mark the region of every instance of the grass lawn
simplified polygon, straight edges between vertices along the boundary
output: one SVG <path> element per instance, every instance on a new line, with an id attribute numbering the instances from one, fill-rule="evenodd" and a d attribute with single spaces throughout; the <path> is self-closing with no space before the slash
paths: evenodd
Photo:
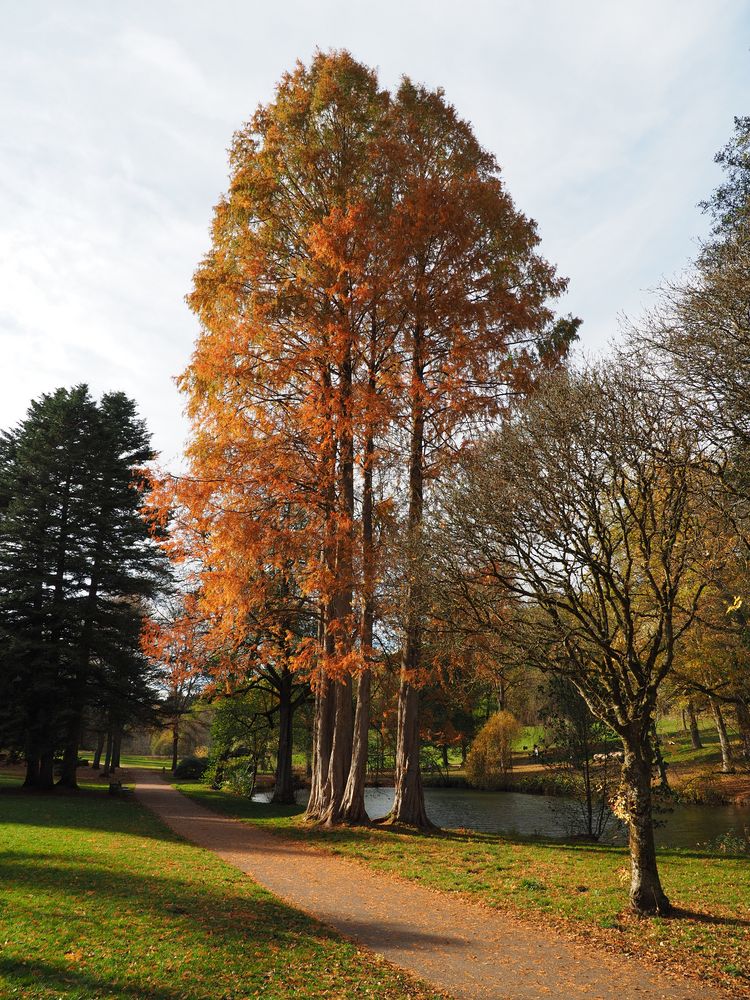
<path id="1" fill-rule="evenodd" d="M 721 753 L 717 730 L 705 720 L 701 719 L 700 732 L 703 747 L 697 750 L 692 747 L 690 735 L 682 730 L 681 718 L 667 717 L 660 720 L 659 729 L 664 757 L 668 764 L 668 774 L 671 786 L 686 801 L 697 801 L 712 804 L 723 802 L 750 803 L 750 769 L 743 759 L 738 739 L 730 730 L 735 758 L 735 773 L 724 775 L 721 771 Z"/>
<path id="2" fill-rule="evenodd" d="M 235 998 L 373 998 L 435 1000 L 439 996 L 277 900 L 250 880 L 206 851 L 183 843 L 131 798 L 113 798 L 90 787 L 73 794 L 22 794 L 7 778 L 0 790 L 0 994 L 4 998 L 77 998 L 83 1000 L 229 1000 Z"/>
<path id="3" fill-rule="evenodd" d="M 172 760 L 171 756 L 143 755 L 135 755 L 123 754 L 121 758 L 121 767 L 126 768 L 131 767 L 161 769 L 163 766 L 170 770 Z M 95 755 L 93 749 L 84 749 L 80 751 L 80 756 L 91 761 Z M 100 766 L 104 766 L 103 758 Z M 79 775 L 83 772 L 83 768 Z"/>
<path id="4" fill-rule="evenodd" d="M 137 755 L 126 755 L 121 756 L 121 766 L 124 768 L 132 767 L 157 769 L 160 770 L 165 766 L 168 771 L 171 767 L 172 760 L 171 756 Z"/>
<path id="5" fill-rule="evenodd" d="M 444 890 L 465 893 L 495 907 L 514 912 L 538 925 L 540 921 L 614 949 L 633 953 L 731 987 L 737 995 L 750 996 L 750 865 L 747 858 L 718 856 L 698 851 L 660 850 L 660 865 L 664 885 L 679 914 L 672 918 L 639 919 L 627 911 L 628 857 L 624 849 L 593 845 L 565 845 L 552 841 L 507 839 L 494 835 L 453 830 L 431 836 L 384 829 L 345 829 L 326 831 L 301 824 L 298 808 L 261 805 L 197 784 L 177 783 L 183 792 L 218 812 L 242 818 L 358 860 L 376 868 Z"/>

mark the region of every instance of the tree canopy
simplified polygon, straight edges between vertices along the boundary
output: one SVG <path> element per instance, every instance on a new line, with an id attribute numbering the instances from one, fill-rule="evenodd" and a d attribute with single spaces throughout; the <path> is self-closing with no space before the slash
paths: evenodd
<path id="1" fill-rule="evenodd" d="M 0 446 L 0 622 L 3 646 L 1 742 L 26 752 L 29 784 L 51 785 L 53 755 L 64 749 L 62 782 L 74 785 L 81 732 L 86 711 L 110 714 L 123 721 L 149 698 L 146 664 L 140 650 L 140 630 L 146 602 L 164 578 L 165 563 L 141 515 L 143 482 L 140 470 L 153 456 L 148 433 L 131 400 L 119 392 L 105 394 L 99 402 L 92 399 L 85 384 L 69 389 L 60 389 L 33 402 L 24 420 L 1 437 Z"/>

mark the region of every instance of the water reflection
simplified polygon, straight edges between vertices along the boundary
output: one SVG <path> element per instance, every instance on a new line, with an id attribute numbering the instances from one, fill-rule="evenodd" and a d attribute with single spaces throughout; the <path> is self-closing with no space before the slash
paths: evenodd
<path id="1" fill-rule="evenodd" d="M 526 836 L 566 837 L 572 834 L 571 815 L 577 805 L 568 799 L 511 792 L 484 792 L 460 789 L 426 788 L 425 793 L 428 815 L 439 826 L 450 829 L 463 828 L 482 832 Z M 659 846 L 690 848 L 707 843 L 730 831 L 740 834 L 745 827 L 750 827 L 750 807 L 678 805 L 668 812 L 657 814 L 656 839 Z M 393 788 L 367 788 L 365 797 L 368 813 L 373 820 L 385 816 L 393 805 Z M 609 843 L 625 843 L 623 827 L 614 818 L 603 840 Z M 299 789 L 296 800 L 303 805 L 307 802 L 308 789 Z M 269 801 L 270 794 L 255 795 L 256 801 Z"/>

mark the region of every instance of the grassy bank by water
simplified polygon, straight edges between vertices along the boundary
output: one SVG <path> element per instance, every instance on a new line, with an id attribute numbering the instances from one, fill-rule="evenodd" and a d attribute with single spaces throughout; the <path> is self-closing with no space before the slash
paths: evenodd
<path id="1" fill-rule="evenodd" d="M 537 923 L 541 922 L 623 952 L 632 953 L 727 986 L 739 996 L 750 996 L 750 865 L 747 858 L 720 856 L 698 851 L 660 850 L 659 855 L 664 885 L 678 911 L 674 917 L 643 920 L 630 914 L 627 907 L 628 857 L 624 849 L 585 844 L 566 845 L 553 841 L 507 839 L 500 836 L 462 831 L 447 831 L 429 835 L 380 828 L 323 830 L 302 824 L 298 808 L 261 805 L 195 784 L 180 783 L 181 791 L 215 811 L 247 820 L 391 873 L 446 891 L 462 893 Z"/>
<path id="2" fill-rule="evenodd" d="M 113 798 L 91 787 L 73 795 L 20 793 L 10 777 L 0 789 L 0 997 L 93 1000 L 210 1000 L 259 997 L 269 1000 L 292 998 L 371 998 L 437 1000 L 437 995 L 272 897 L 251 880 L 203 850 L 184 844 L 131 798 Z"/>

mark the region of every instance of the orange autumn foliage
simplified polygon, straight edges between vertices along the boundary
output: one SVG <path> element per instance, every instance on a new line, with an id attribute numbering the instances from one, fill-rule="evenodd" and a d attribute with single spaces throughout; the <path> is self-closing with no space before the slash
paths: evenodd
<path id="1" fill-rule="evenodd" d="M 344 52 L 319 53 L 283 77 L 273 98 L 235 135 L 230 154 L 230 187 L 215 209 L 211 248 L 198 269 L 189 302 L 202 327 L 193 356 L 180 381 L 192 427 L 184 477 L 163 476 L 155 485 L 155 517 L 173 518 L 172 555 L 191 562 L 213 670 L 231 673 L 242 658 L 283 656 L 328 698 L 326 684 L 358 674 L 372 658 L 372 627 L 385 558 L 400 552 L 404 593 L 389 629 L 401 628 L 412 660 L 401 667 L 406 681 L 425 679 L 419 656 L 419 594 L 408 552 L 421 524 L 423 485 L 447 470 L 463 440 L 506 407 L 509 393 L 528 389 L 538 368 L 558 363 L 570 339 L 555 332 L 549 303 L 566 285 L 538 253 L 535 223 L 516 210 L 499 176 L 498 165 L 440 93 L 404 81 L 393 95 L 380 88 L 376 74 Z M 398 529 L 407 544 L 387 544 L 387 527 Z"/>

